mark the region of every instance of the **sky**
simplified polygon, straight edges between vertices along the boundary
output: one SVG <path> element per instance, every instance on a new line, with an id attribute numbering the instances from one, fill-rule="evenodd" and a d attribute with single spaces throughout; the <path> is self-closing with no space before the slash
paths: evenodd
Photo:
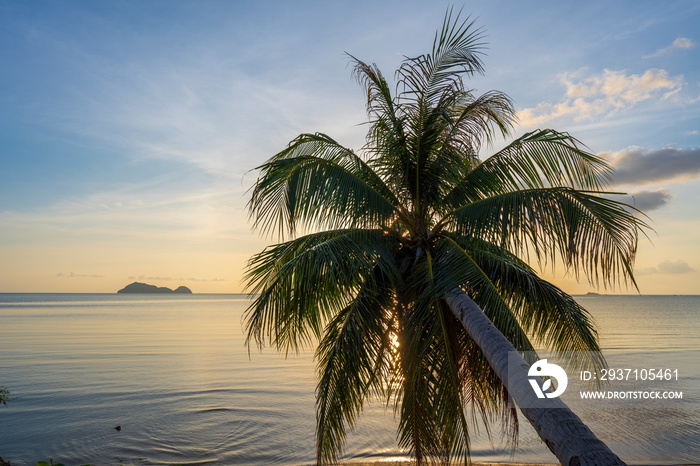
<path id="1" fill-rule="evenodd" d="M 364 142 L 366 116 L 362 89 L 352 78 L 347 53 L 378 65 L 389 78 L 405 56 L 426 54 L 450 4 L 475 20 L 486 36 L 485 75 L 473 78 L 467 85 L 481 93 L 497 88 L 515 101 L 520 123 L 513 138 L 539 127 L 567 131 L 610 162 L 618 174 L 611 189 L 632 194 L 634 204 L 645 212 L 653 229 L 639 243 L 635 272 L 641 294 L 700 294 L 700 31 L 700 1 L 621 1 L 559 2 L 475 1 L 463 4 L 439 1 L 127 1 L 0 1 L 0 292 L 114 292 L 135 280 L 173 288 L 184 284 L 197 293 L 242 292 L 246 259 L 275 241 L 252 230 L 245 207 L 258 166 L 302 132 L 325 132 L 349 148 L 360 149 Z M 636 293 L 635 288 L 598 289 L 558 267 L 542 274 L 570 293 Z M 483 158 L 499 147 L 484 149 Z"/>

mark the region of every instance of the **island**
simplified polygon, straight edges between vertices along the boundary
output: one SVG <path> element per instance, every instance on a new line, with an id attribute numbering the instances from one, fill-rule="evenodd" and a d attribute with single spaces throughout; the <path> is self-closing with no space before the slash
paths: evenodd
<path id="1" fill-rule="evenodd" d="M 122 289 L 116 292 L 119 293 L 175 293 L 192 294 L 192 292 L 189 288 L 185 286 L 181 286 L 174 290 L 166 287 L 158 287 L 154 285 L 146 284 L 147 283 L 133 282 Z"/>

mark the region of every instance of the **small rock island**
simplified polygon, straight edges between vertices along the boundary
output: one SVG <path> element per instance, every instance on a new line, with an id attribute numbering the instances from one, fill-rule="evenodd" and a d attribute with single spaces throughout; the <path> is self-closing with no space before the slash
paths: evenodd
<path id="1" fill-rule="evenodd" d="M 192 294 L 192 292 L 189 288 L 185 286 L 181 286 L 174 290 L 166 287 L 156 287 L 158 286 L 137 282 L 128 285 L 116 293 L 175 293 Z"/>

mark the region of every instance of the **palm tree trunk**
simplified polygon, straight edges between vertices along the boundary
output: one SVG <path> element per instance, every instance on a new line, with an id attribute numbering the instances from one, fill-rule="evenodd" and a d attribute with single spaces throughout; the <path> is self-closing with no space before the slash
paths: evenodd
<path id="1" fill-rule="evenodd" d="M 514 347 L 494 325 L 477 304 L 463 291 L 459 290 L 445 300 L 454 314 L 460 321 L 470 336 L 480 348 L 499 378 L 503 381 L 516 404 L 541 438 L 564 466 L 589 465 L 599 466 L 614 465 L 625 465 L 625 463 L 594 435 L 592 431 L 558 398 L 546 400 L 553 408 L 521 408 L 525 406 L 536 406 L 538 399 L 527 380 L 529 365 L 518 354 L 520 370 L 508 369 L 509 351 L 517 353 Z M 513 353 L 511 353 L 510 362 L 513 363 Z"/>

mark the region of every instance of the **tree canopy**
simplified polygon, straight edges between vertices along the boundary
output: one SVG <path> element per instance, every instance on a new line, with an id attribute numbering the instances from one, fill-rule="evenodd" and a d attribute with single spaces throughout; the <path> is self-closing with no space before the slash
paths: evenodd
<path id="1" fill-rule="evenodd" d="M 517 415 L 503 384 L 461 324 L 447 308 L 445 300 L 456 288 L 465 291 L 518 350 L 527 353 L 541 347 L 570 354 L 575 366 L 600 358 L 596 330 L 587 311 L 565 292 L 539 276 L 534 266 L 556 263 L 598 285 L 634 284 L 633 265 L 639 234 L 646 226 L 633 208 L 608 196 L 606 189 L 613 175 L 610 165 L 569 134 L 544 128 L 521 135 L 487 158 L 479 154 L 499 137 L 510 137 L 517 115 L 508 95 L 494 90 L 480 94 L 464 85 L 467 78 L 483 71 L 483 35 L 473 22 L 449 10 L 428 54 L 405 58 L 395 74 L 395 85 L 390 85 L 377 66 L 350 56 L 354 74 L 365 92 L 368 119 L 366 144 L 357 152 L 320 133 L 302 134 L 262 165 L 248 205 L 254 228 L 282 239 L 251 258 L 247 270 L 248 289 L 254 299 L 245 317 L 248 342 L 290 352 L 315 343 L 319 375 L 317 391 L 317 462 L 330 464 L 340 458 L 348 429 L 353 426 L 368 399 L 379 398 L 394 406 L 399 421 L 398 442 L 420 461 L 468 460 L 469 436 L 476 423 L 500 422 L 515 439 L 517 432 Z"/>

